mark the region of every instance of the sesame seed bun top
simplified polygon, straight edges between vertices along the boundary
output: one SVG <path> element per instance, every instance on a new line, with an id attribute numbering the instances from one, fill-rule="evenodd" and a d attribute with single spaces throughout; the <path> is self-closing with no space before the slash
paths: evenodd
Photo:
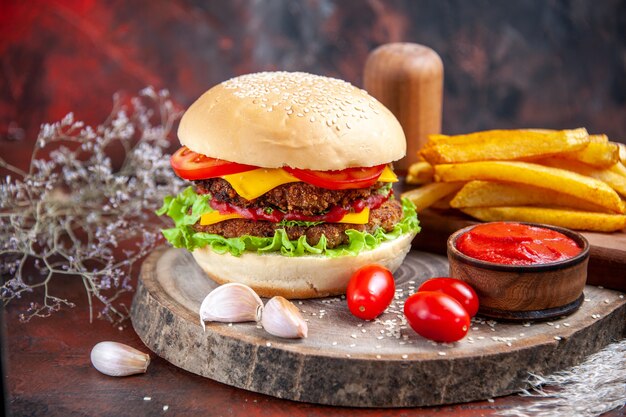
<path id="1" fill-rule="evenodd" d="M 338 170 L 351 167 L 365 167 L 388 163 L 402 158 L 406 152 L 406 140 L 400 124 L 390 111 L 365 91 L 341 80 L 299 72 L 265 72 L 245 75 L 230 79 L 210 89 L 194 102 L 183 116 L 178 131 L 181 143 L 196 152 L 215 158 L 267 168 L 289 167 L 318 170 Z"/>

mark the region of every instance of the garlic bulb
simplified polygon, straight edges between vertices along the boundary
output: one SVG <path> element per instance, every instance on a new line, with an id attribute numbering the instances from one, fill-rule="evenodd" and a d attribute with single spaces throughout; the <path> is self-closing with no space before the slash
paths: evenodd
<path id="1" fill-rule="evenodd" d="M 141 373 L 145 373 L 150 362 L 150 356 L 138 350 L 124 344 L 116 342 L 105 341 L 97 344 L 92 348 L 91 355 L 91 361 L 94 367 L 102 373 L 111 376 L 124 376 Z"/>
<path id="2" fill-rule="evenodd" d="M 249 287 L 245 285 L 237 283 L 228 283 L 218 287 L 209 293 L 202 302 L 199 313 L 202 327 L 205 329 L 205 321 L 233 322 L 258 321 L 260 313 L 263 308 L 263 304 L 259 296 Z"/>
<path id="3" fill-rule="evenodd" d="M 265 330 L 269 333 L 276 336 L 286 338 L 306 338 L 308 331 L 307 325 L 296 306 L 281 296 L 276 296 L 269 300 L 263 309 L 261 322 Z"/>

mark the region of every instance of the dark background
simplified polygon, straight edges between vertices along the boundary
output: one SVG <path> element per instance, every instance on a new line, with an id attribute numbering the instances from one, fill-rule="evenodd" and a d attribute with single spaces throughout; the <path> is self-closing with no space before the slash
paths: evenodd
<path id="1" fill-rule="evenodd" d="M 493 128 L 537 127 L 558 128 L 585 126 L 592 132 L 606 132 L 614 141 L 626 141 L 626 0 L 558 1 L 367 0 L 147 1 L 0 0 L 0 136 L 3 140 L 24 136 L 26 141 L 34 141 L 40 122 L 60 120 L 69 110 L 90 124 L 101 122 L 110 111 L 112 94 L 119 90 L 133 94 L 148 85 L 169 89 L 175 100 L 184 108 L 210 86 L 236 75 L 263 70 L 300 70 L 343 78 L 361 86 L 363 65 L 369 51 L 384 43 L 402 41 L 422 43 L 435 49 L 443 59 L 445 70 L 443 132 L 456 133 Z"/>

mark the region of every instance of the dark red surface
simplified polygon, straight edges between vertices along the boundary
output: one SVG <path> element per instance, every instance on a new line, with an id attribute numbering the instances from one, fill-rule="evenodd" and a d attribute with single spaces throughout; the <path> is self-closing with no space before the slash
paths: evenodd
<path id="1" fill-rule="evenodd" d="M 40 123 L 60 120 L 67 112 L 74 111 L 77 119 L 96 125 L 109 113 L 114 91 L 133 93 L 148 85 L 169 89 L 175 99 L 185 107 L 207 88 L 234 75 L 261 70 L 301 70 L 343 78 L 360 85 L 363 64 L 369 51 L 386 42 L 407 41 L 427 44 L 441 54 L 445 67 L 444 132 L 455 133 L 489 128 L 526 127 L 552 128 L 586 126 L 593 132 L 607 132 L 614 141 L 626 139 L 626 63 L 620 58 L 626 51 L 626 2 L 619 0 L 600 2 L 471 2 L 427 0 L 359 1 L 322 0 L 298 2 L 284 0 L 271 2 L 125 1 L 37 0 L 30 1 L 4 0 L 0 2 L 0 156 L 19 167 L 26 167 Z M 87 303 L 81 281 L 68 279 L 61 292 L 76 302 L 78 307 L 23 324 L 16 318 L 29 299 L 9 305 L 3 318 L 3 343 L 8 409 L 12 415 L 85 416 L 199 415 L 250 416 L 486 416 L 527 400 L 515 396 L 447 407 L 415 409 L 371 410 L 325 407 L 279 400 L 229 387 L 182 371 L 155 357 L 146 375 L 117 379 L 102 375 L 89 365 L 89 351 L 98 341 L 115 340 L 146 350 L 127 321 L 121 330 L 101 320 L 90 324 Z M 620 409 L 607 415 L 614 417 L 624 415 Z"/>
<path id="2" fill-rule="evenodd" d="M 30 1 L 4 0 L 0 3 L 0 137 L 21 137 L 25 128 L 28 140 L 33 140 L 39 123 L 58 120 L 70 111 L 90 124 L 100 121 L 109 112 L 112 94 L 120 90 L 133 93 L 148 85 L 169 89 L 176 101 L 185 107 L 209 87 L 235 75 L 263 70 L 300 70 L 343 78 L 361 86 L 363 66 L 368 53 L 382 43 L 403 41 L 422 43 L 435 49 L 443 58 L 445 73 L 443 131 L 450 134 L 492 128 L 534 127 L 557 128 L 585 126 L 592 132 L 606 132 L 613 140 L 626 141 L 626 62 L 621 58 L 626 52 L 626 2 L 622 0 L 591 2 L 543 1 L 503 2 L 444 0 L 339 1 L 333 0 L 252 2 L 246 1 L 154 1 L 34 0 Z"/>

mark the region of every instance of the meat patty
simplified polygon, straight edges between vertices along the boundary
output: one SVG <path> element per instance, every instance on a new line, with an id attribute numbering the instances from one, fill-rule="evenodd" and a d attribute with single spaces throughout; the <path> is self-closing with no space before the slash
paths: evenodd
<path id="1" fill-rule="evenodd" d="M 307 243 L 314 246 L 318 243 L 322 235 L 326 236 L 328 248 L 334 248 L 349 241 L 345 231 L 349 229 L 353 229 L 361 231 L 373 232 L 379 227 L 388 232 L 402 219 L 402 207 L 399 201 L 391 199 L 384 203 L 378 208 L 370 211 L 369 223 L 363 225 L 336 223 L 324 223 L 310 227 L 300 226 L 280 226 L 279 224 L 266 221 L 257 221 L 241 219 L 233 219 L 207 226 L 203 226 L 198 223 L 193 226 L 195 231 L 216 234 L 229 238 L 247 235 L 266 237 L 270 237 L 274 235 L 276 229 L 285 228 L 290 240 L 296 240 L 301 236 L 306 236 Z"/>
<path id="2" fill-rule="evenodd" d="M 332 190 L 322 188 L 303 182 L 288 183 L 278 186 L 254 200 L 247 200 L 240 196 L 236 192 L 228 182 L 220 178 L 214 178 L 206 180 L 195 181 L 196 191 L 200 194 L 210 193 L 215 200 L 230 203 L 237 206 L 247 208 L 263 208 L 270 207 L 285 211 L 297 211 L 307 215 L 315 215 L 323 212 L 334 206 L 347 206 L 355 200 L 367 198 L 385 185 L 379 182 L 368 188 L 360 189 Z"/>

